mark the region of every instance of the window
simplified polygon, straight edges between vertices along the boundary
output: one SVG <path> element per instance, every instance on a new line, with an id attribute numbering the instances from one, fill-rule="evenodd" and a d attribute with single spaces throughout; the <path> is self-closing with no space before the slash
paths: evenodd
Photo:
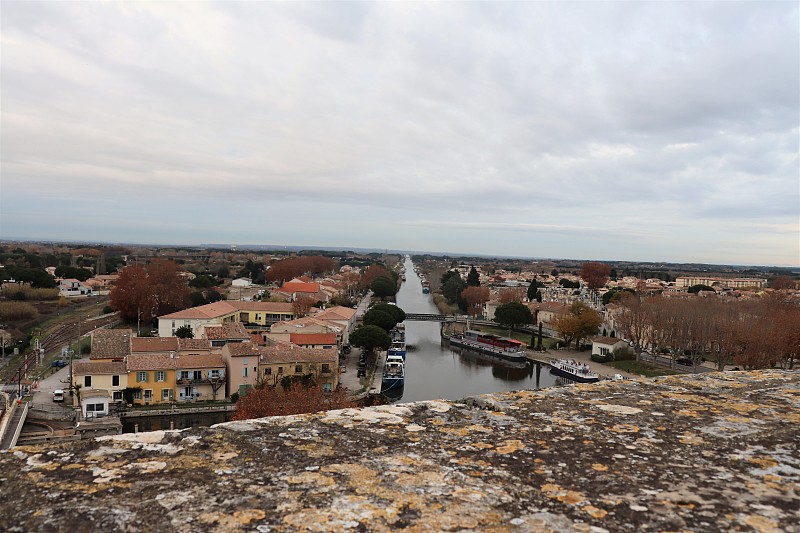
<path id="1" fill-rule="evenodd" d="M 245 365 L 248 365 L 248 359 L 246 356 L 243 361 L 244 366 Z"/>
<path id="2" fill-rule="evenodd" d="M 266 376 L 268 376 L 272 374 L 272 369 L 273 368 L 269 367 L 264 370 L 265 377 Z"/>
<path id="3" fill-rule="evenodd" d="M 303 368 L 302 365 L 295 365 L 295 373 L 301 373 L 303 372 Z"/>
<path id="4" fill-rule="evenodd" d="M 332 391 L 331 383 L 326 383 L 323 385 L 324 391 L 324 392 L 329 393 Z"/>
<path id="5" fill-rule="evenodd" d="M 162 400 L 166 401 L 171 399 L 172 395 L 172 389 L 162 389 Z"/>
<path id="6" fill-rule="evenodd" d="M 155 381 L 158 382 L 162 382 L 166 381 L 166 372 L 164 371 L 156 371 L 155 374 Z"/>
<path id="7" fill-rule="evenodd" d="M 147 382 L 148 380 L 148 372 L 144 371 L 139 371 L 141 372 L 137 372 L 137 382 Z"/>
<path id="8" fill-rule="evenodd" d="M 179 379 L 180 379 L 184 380 L 189 379 L 189 371 L 183 371 L 183 370 L 179 372 Z"/>
<path id="9" fill-rule="evenodd" d="M 133 398 L 136 400 L 141 400 L 142 398 L 142 391 L 140 390 L 135 390 L 133 394 Z"/>
<path id="10" fill-rule="evenodd" d="M 121 401 L 123 400 L 123 396 L 122 391 L 113 391 L 113 400 L 116 401 Z"/>
<path id="11" fill-rule="evenodd" d="M 112 386 L 117 387 L 119 386 L 120 380 L 120 376 L 118 375 L 113 375 L 112 378 Z"/>
<path id="12" fill-rule="evenodd" d="M 86 412 L 89 413 L 97 413 L 104 412 L 105 410 L 105 405 L 102 403 L 87 403 L 86 406 Z"/>
<path id="13" fill-rule="evenodd" d="M 243 377 L 248 377 L 248 369 L 247 367 L 243 367 Z"/>
<path id="14" fill-rule="evenodd" d="M 191 379 L 198 380 L 202 380 L 202 371 L 198 370 L 194 370 L 196 371 L 193 371 L 193 378 Z"/>
<path id="15" fill-rule="evenodd" d="M 88 376 L 88 375 L 84 377 L 84 387 L 88 388 L 92 386 L 92 376 Z"/>
<path id="16" fill-rule="evenodd" d="M 322 364 L 322 372 L 324 373 L 328 373 L 332 370 L 330 370 L 330 365 L 328 364 Z"/>
<path id="17" fill-rule="evenodd" d="M 153 394 L 152 393 L 153 391 L 149 389 L 145 389 L 147 390 L 144 390 L 144 400 L 147 401 L 152 401 Z"/>
<path id="18" fill-rule="evenodd" d="M 609 349 L 607 348 L 601 347 L 600 350 L 600 354 L 603 355 L 608 355 L 609 353 Z"/>
<path id="19" fill-rule="evenodd" d="M 277 372 L 278 375 L 283 374 L 283 367 L 279 366 Z"/>
<path id="20" fill-rule="evenodd" d="M 210 379 L 214 379 L 221 378 L 222 376 L 222 371 L 220 370 L 208 370 L 208 375 Z"/>
<path id="21" fill-rule="evenodd" d="M 323 349 L 331 349 L 334 347 L 331 345 L 323 345 Z"/>

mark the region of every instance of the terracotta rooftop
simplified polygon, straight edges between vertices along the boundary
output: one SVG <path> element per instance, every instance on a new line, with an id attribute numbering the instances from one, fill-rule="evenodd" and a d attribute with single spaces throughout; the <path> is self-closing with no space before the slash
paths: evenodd
<path id="1" fill-rule="evenodd" d="M 204 355 L 182 355 L 177 358 L 176 367 L 178 369 L 190 369 L 213 368 L 225 368 L 225 361 L 221 354 L 206 354 Z"/>
<path id="2" fill-rule="evenodd" d="M 183 310 L 166 315 L 160 316 L 159 319 L 210 319 L 219 318 L 233 313 L 238 309 L 231 304 L 233 303 L 239 303 L 234 301 L 220 301 Z"/>
<path id="3" fill-rule="evenodd" d="M 232 339 L 237 340 L 245 340 L 249 338 L 249 336 L 243 324 L 239 322 L 235 322 L 217 326 L 205 326 L 203 329 L 205 338 L 211 340 L 228 340 Z"/>
<path id="4" fill-rule="evenodd" d="M 177 368 L 176 364 L 177 358 L 167 354 L 156 354 L 141 353 L 137 354 L 131 354 L 126 361 L 126 367 L 129 372 L 159 370 L 173 370 Z"/>
<path id="5" fill-rule="evenodd" d="M 290 333 L 290 342 L 297 345 L 336 345 L 337 341 L 337 336 L 333 333 Z"/>
<path id="6" fill-rule="evenodd" d="M 617 343 L 621 341 L 625 342 L 623 339 L 604 336 L 595 336 L 592 340 L 593 342 L 597 342 L 599 343 L 612 345 Z"/>
<path id="7" fill-rule="evenodd" d="M 281 363 L 299 363 L 310 362 L 331 363 L 333 364 L 338 363 L 338 354 L 336 350 L 309 349 L 290 343 L 280 342 L 260 348 L 263 355 L 262 363 L 272 364 Z"/>
<path id="8" fill-rule="evenodd" d="M 189 339 L 182 338 L 178 338 L 177 342 L 179 351 L 192 350 L 210 350 L 211 346 L 208 339 L 197 339 L 193 338 Z"/>
<path id="9" fill-rule="evenodd" d="M 178 337 L 133 337 L 131 340 L 131 353 L 163 352 L 178 351 Z"/>
<path id="10" fill-rule="evenodd" d="M 130 345 L 133 334 L 131 329 L 97 329 L 91 333 L 91 348 L 90 359 L 104 359 L 121 358 L 125 357 L 130 353 L 131 345 Z"/>
<path id="11" fill-rule="evenodd" d="M 179 430 L 117 435 L 57 444 L 20 447 L 0 454 L 0 477 L 6 497 L 0 507 L 0 524 L 10 531 L 261 531 L 469 531 L 625 533 L 669 531 L 722 532 L 798 532 L 800 473 L 800 372 L 767 371 L 702 374 L 490 394 L 458 401 L 429 401 L 243 421 Z"/>
<path id="12" fill-rule="evenodd" d="M 98 375 L 102 374 L 109 375 L 121 375 L 126 374 L 126 366 L 124 362 L 89 361 L 73 361 L 73 375 Z"/>
<path id="13" fill-rule="evenodd" d="M 341 306 L 335 306 L 326 309 L 314 315 L 315 318 L 323 320 L 349 320 L 357 313 L 356 309 L 349 308 Z"/>
<path id="14" fill-rule="evenodd" d="M 236 357 L 259 356 L 261 353 L 258 346 L 256 346 L 251 343 L 244 342 L 242 343 L 228 343 L 223 347 L 223 351 L 227 351 L 232 356 Z"/>
<path id="15" fill-rule="evenodd" d="M 316 293 L 320 291 L 320 285 L 317 283 L 289 282 L 288 282 L 278 289 L 280 292 L 295 293 L 301 292 L 304 293 Z"/>

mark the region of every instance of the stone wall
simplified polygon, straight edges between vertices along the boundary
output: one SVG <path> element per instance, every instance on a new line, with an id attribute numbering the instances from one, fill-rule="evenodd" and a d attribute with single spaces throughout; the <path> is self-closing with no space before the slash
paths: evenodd
<path id="1" fill-rule="evenodd" d="M 24 447 L 0 454 L 0 478 L 4 491 L 0 529 L 11 531 L 383 531 L 396 529 L 444 531 L 472 530 L 519 531 L 798 531 L 800 520 L 800 374 L 773 371 L 702 374 L 645 381 L 612 382 L 482 396 L 459 402 L 435 401 L 229 423 L 209 428 L 121 435 L 50 447 Z"/>

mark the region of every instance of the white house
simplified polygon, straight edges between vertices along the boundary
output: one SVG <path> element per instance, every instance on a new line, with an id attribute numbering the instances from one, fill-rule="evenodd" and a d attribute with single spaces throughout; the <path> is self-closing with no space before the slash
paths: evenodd
<path id="1" fill-rule="evenodd" d="M 76 296 L 88 296 L 92 295 L 92 288 L 75 279 L 64 279 L 59 284 L 59 296 L 73 297 Z"/>
<path id="2" fill-rule="evenodd" d="M 592 343 L 592 355 L 605 356 L 612 355 L 615 349 L 628 347 L 628 343 L 622 339 L 609 337 L 598 336 L 593 338 Z"/>

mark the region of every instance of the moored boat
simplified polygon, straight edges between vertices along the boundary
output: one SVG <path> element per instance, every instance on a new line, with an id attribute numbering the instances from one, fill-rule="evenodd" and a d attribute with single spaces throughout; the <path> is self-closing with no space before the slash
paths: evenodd
<path id="1" fill-rule="evenodd" d="M 551 359 L 550 364 L 552 373 L 561 376 L 566 377 L 574 381 L 582 382 L 586 383 L 599 381 L 600 376 L 594 372 L 584 363 L 572 360 L 555 359 Z"/>
<path id="2" fill-rule="evenodd" d="M 385 364 L 382 379 L 382 390 L 394 389 L 404 387 L 404 364 L 400 358 L 395 356 L 388 356 Z"/>
<path id="3" fill-rule="evenodd" d="M 452 345 L 492 355 L 511 362 L 527 362 L 526 349 L 526 344 L 516 340 L 478 331 L 468 330 L 463 335 L 459 334 L 453 335 L 449 337 L 449 341 Z"/>

